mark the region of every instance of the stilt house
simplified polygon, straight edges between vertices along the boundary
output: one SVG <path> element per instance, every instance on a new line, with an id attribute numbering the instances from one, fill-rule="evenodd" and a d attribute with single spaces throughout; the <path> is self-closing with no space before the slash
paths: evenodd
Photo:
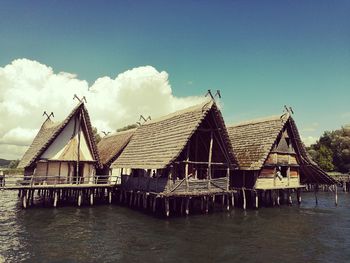
<path id="1" fill-rule="evenodd" d="M 295 189 L 303 187 L 303 184 L 336 184 L 335 180 L 329 176 L 313 162 L 307 153 L 305 147 L 302 142 L 294 120 L 288 113 L 283 115 L 245 122 L 234 126 L 228 127 L 228 131 L 236 158 L 237 158 L 239 169 L 232 172 L 231 177 L 231 187 L 261 190 L 282 189 Z"/>
<path id="2" fill-rule="evenodd" d="M 118 168 L 112 169 L 111 165 L 120 155 L 124 149 L 130 141 L 136 129 L 131 129 L 126 131 L 118 132 L 114 134 L 103 137 L 97 146 L 101 163 L 103 168 L 97 170 L 97 175 L 109 175 L 114 182 L 119 183 L 116 179 L 121 176 L 122 169 Z M 130 169 L 128 170 L 124 169 L 124 174 L 130 174 Z"/>
<path id="3" fill-rule="evenodd" d="M 96 168 L 100 166 L 99 158 L 88 113 L 83 102 L 80 102 L 73 110 L 63 122 L 54 122 L 48 117 L 41 127 L 37 135 L 19 163 L 19 168 L 24 168 L 25 179 L 30 177 L 33 184 L 79 184 L 93 182 Z"/>
<path id="4" fill-rule="evenodd" d="M 113 168 L 123 169 L 122 176 L 122 189 L 128 191 L 135 191 L 151 193 L 163 196 L 186 196 L 207 195 L 229 191 L 229 170 L 233 168 L 236 163 L 223 118 L 215 102 L 211 100 L 200 104 L 145 123 L 136 130 L 130 142 L 112 165 Z M 131 169 L 130 176 L 124 174 L 124 169 Z"/>

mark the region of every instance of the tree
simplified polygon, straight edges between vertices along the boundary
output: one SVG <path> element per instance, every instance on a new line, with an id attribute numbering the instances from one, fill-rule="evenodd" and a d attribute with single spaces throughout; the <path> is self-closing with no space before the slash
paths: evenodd
<path id="1" fill-rule="evenodd" d="M 13 160 L 9 163 L 8 167 L 9 169 L 13 169 L 17 168 L 18 164 L 19 164 L 20 160 L 16 159 L 18 160 Z"/>
<path id="2" fill-rule="evenodd" d="M 125 131 L 128 130 L 133 129 L 138 127 L 138 125 L 136 124 L 130 124 L 132 125 L 128 125 L 123 127 L 119 129 L 117 129 L 117 132 Z"/>
<path id="3" fill-rule="evenodd" d="M 93 127 L 93 134 L 96 144 L 98 144 L 101 140 L 101 136 L 100 136 L 96 127 Z"/>

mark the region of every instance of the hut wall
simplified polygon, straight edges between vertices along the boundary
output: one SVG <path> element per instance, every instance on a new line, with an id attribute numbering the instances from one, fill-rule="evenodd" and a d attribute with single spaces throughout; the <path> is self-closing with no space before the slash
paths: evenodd
<path id="1" fill-rule="evenodd" d="M 78 129 L 75 125 L 75 119 L 73 118 L 67 125 L 63 131 L 59 134 L 55 140 L 46 150 L 42 155 L 41 158 L 45 159 L 56 160 L 71 160 L 77 159 L 77 155 Z M 87 141 L 84 134 L 83 129 L 80 129 L 80 160 L 90 161 L 94 160 L 92 156 L 91 152 L 88 146 Z"/>

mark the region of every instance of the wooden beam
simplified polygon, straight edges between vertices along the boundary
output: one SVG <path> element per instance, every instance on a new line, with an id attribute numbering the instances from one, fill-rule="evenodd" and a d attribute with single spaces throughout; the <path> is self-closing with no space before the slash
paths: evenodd
<path id="1" fill-rule="evenodd" d="M 210 145 L 209 150 L 208 165 L 208 180 L 209 178 L 208 185 L 209 190 L 210 188 L 210 181 L 212 176 L 211 171 L 212 154 L 213 144 L 213 132 L 211 132 Z"/>
<path id="2" fill-rule="evenodd" d="M 190 147 L 190 142 L 189 140 L 187 147 L 186 159 L 185 168 L 185 178 L 186 188 L 187 192 L 189 188 L 188 178 L 189 170 L 189 165 L 188 161 L 189 163 Z"/>

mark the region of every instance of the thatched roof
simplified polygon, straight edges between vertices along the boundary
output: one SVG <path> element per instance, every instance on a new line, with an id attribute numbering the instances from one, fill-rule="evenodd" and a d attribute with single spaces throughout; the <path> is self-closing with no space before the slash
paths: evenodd
<path id="1" fill-rule="evenodd" d="M 121 154 L 111 166 L 117 168 L 152 169 L 161 169 L 166 167 L 177 159 L 197 129 L 208 114 L 211 111 L 218 126 L 221 138 L 223 138 L 223 143 L 226 147 L 227 151 L 226 155 L 231 166 L 236 163 L 233 154 L 231 145 L 221 113 L 214 102 L 210 100 L 198 105 L 184 109 L 158 119 L 146 123 L 137 129 L 130 142 Z"/>
<path id="2" fill-rule="evenodd" d="M 227 128 L 234 152 L 238 162 L 240 169 L 251 170 L 259 170 L 263 165 L 273 145 L 288 119 L 286 115 L 283 117 L 279 116 L 275 116 L 241 123 Z"/>
<path id="3" fill-rule="evenodd" d="M 320 168 L 316 164 L 307 153 L 306 149 L 301 139 L 295 123 L 292 117 L 288 113 L 281 116 L 276 116 L 244 122 L 227 128 L 235 156 L 237 159 L 240 170 L 260 170 L 263 166 L 267 158 L 279 136 L 287 125 L 289 125 L 292 135 L 292 139 L 294 142 L 301 170 L 304 176 L 302 178 L 305 183 L 309 182 L 314 183 L 334 184 L 335 180 L 329 176 Z"/>
<path id="4" fill-rule="evenodd" d="M 131 139 L 136 129 L 130 129 L 130 130 L 114 133 L 116 134 L 109 135 L 101 139 L 97 146 L 101 162 L 104 167 L 110 166 L 113 161 L 117 158 L 118 158 L 121 153 Z"/>
<path id="5" fill-rule="evenodd" d="M 85 120 L 87 131 L 88 141 L 89 145 L 92 150 L 93 157 L 97 162 L 98 166 L 100 163 L 97 148 L 94 138 L 91 124 L 89 115 L 87 110 L 83 102 L 82 102 L 77 105 L 67 117 L 64 121 L 60 122 L 53 122 L 52 120 L 48 119 L 43 123 L 38 133 L 34 139 L 32 143 L 22 158 L 17 168 L 25 168 L 30 166 L 40 157 L 56 138 L 60 133 L 67 125 L 74 116 L 81 110 L 83 115 L 83 120 Z"/>

